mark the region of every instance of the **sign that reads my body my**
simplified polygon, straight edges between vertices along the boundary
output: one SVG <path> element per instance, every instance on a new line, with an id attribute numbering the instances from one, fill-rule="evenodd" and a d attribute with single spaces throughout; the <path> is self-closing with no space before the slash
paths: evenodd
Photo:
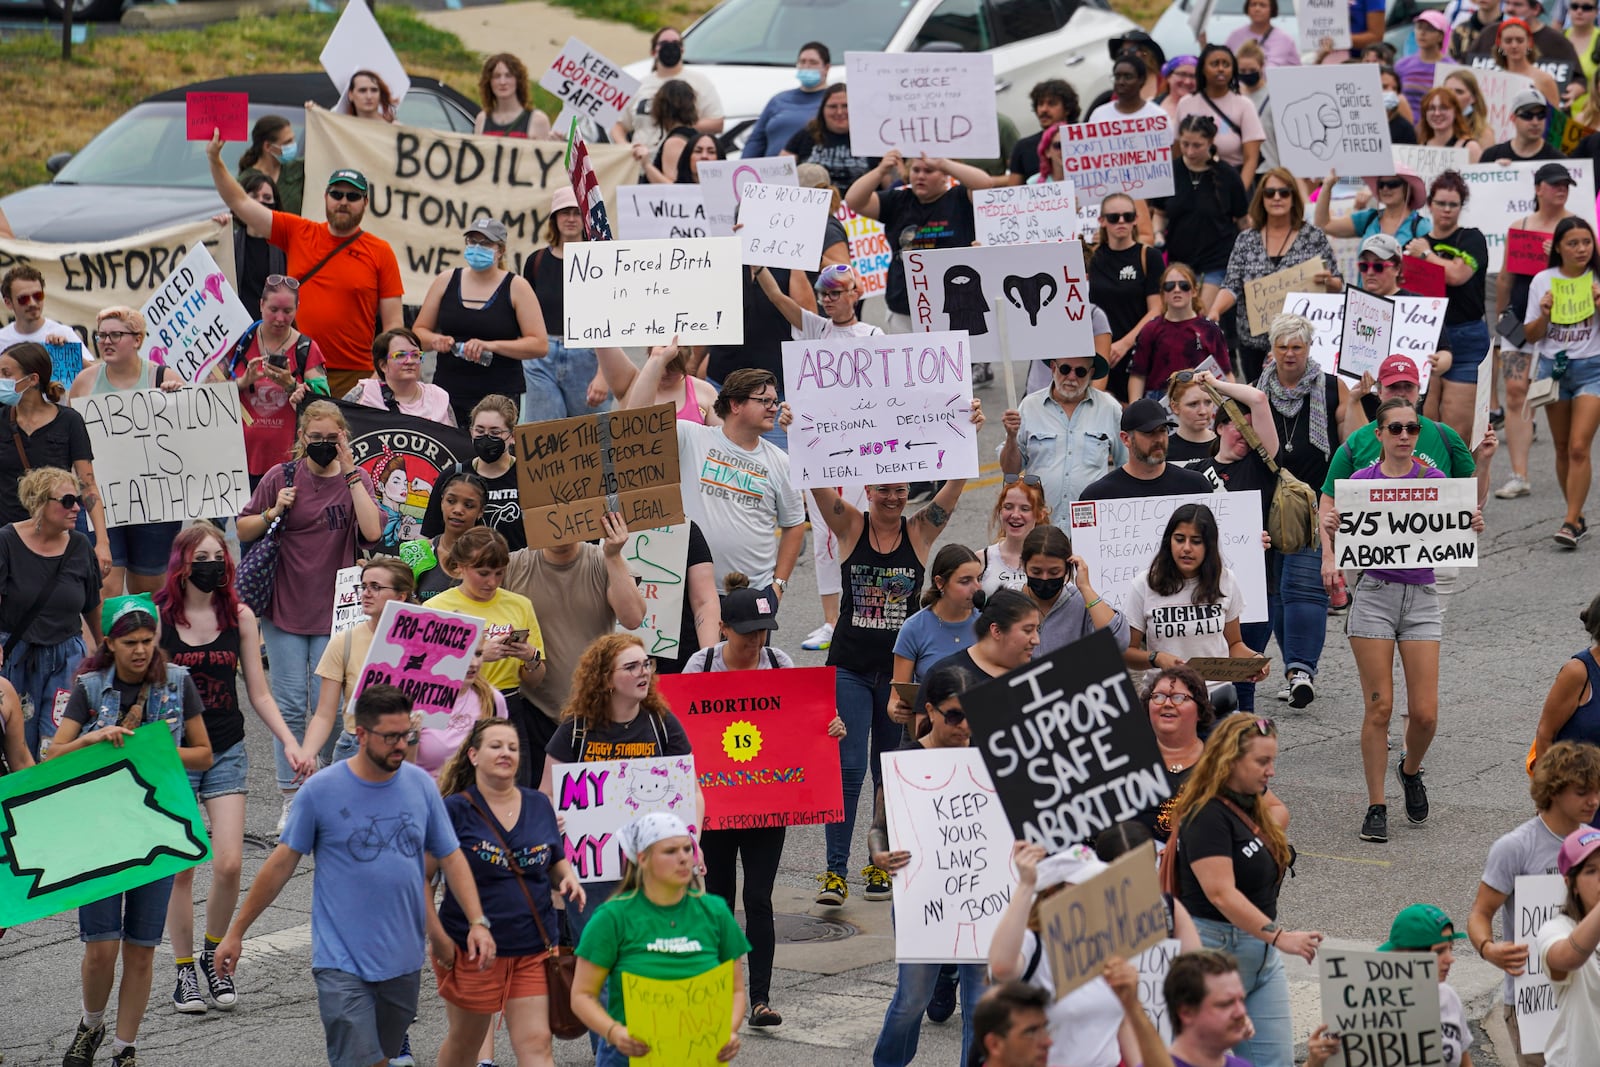
<path id="1" fill-rule="evenodd" d="M 606 126 L 615 123 L 641 88 L 639 80 L 616 66 L 575 37 L 571 37 L 540 80 L 540 85 L 563 101 L 566 111 L 574 112 Z"/>
<path id="2" fill-rule="evenodd" d="M 1343 479 L 1335 482 L 1335 502 L 1340 516 L 1335 540 L 1337 565 L 1343 569 L 1391 569 L 1430 568 L 1443 565 L 1466 567 L 1478 567 L 1478 534 L 1470 527 L 1477 507 L 1477 482 L 1470 478 Z"/>
<path id="3" fill-rule="evenodd" d="M 1329 1062 L 1336 1067 L 1444 1067 L 1437 958 L 1430 952 L 1374 952 L 1323 947 L 1318 954 L 1323 1022 L 1338 1036 L 1339 1050 Z"/>
<path id="4" fill-rule="evenodd" d="M 667 812 L 678 815 L 698 835 L 695 795 L 695 763 L 692 755 L 675 757 L 649 757 L 556 764 L 551 771 L 557 813 L 563 817 L 564 852 L 583 882 L 614 881 L 622 877 L 623 854 L 615 833 L 621 826 L 644 814 Z"/>
<path id="5" fill-rule="evenodd" d="M 1106 962 L 1113 956 L 1131 960 L 1168 939 L 1167 913 L 1159 885 L 1154 842 L 1148 843 L 1118 858 L 1107 870 L 1081 885 L 1069 886 L 1039 905 L 1040 937 L 1050 962 L 1050 972 L 1056 1001 L 1102 974 Z"/>
<path id="6" fill-rule="evenodd" d="M 1115 120 L 1066 125 L 1058 131 L 1057 143 L 1061 146 L 1064 174 L 1073 184 L 1081 204 L 1098 206 L 1105 196 L 1115 193 L 1125 193 L 1138 199 L 1170 195 L 1174 192 L 1172 164 L 1173 135 L 1170 122 L 1164 117 Z"/>
<path id="7" fill-rule="evenodd" d="M 740 242 L 735 237 L 685 241 L 658 240 L 577 243 L 565 248 L 563 297 L 566 341 L 586 346 L 664 344 L 676 335 L 680 344 L 743 344 L 743 329 Z"/>
<path id="8" fill-rule="evenodd" d="M 850 112 L 850 152 L 859 157 L 881 156 L 896 148 L 908 159 L 924 154 L 932 157 L 981 159 L 998 158 L 1000 151 L 993 55 L 986 53 L 915 52 L 903 53 L 846 52 L 847 77 L 858 103 Z"/>
<path id="9" fill-rule="evenodd" d="M 218 265 L 203 245 L 197 245 L 189 252 L 166 281 L 146 302 L 141 310 L 146 321 L 147 333 L 141 355 L 153 362 L 169 366 L 188 382 L 203 382 L 231 351 L 236 342 L 250 326 L 253 320 Z"/>
<path id="10" fill-rule="evenodd" d="M 436 715 L 449 716 L 465 682 L 484 624 L 482 619 L 422 605 L 390 601 L 385 606 L 351 698 L 353 702 L 369 685 L 382 684 L 398 687 L 411 698 L 415 711 L 425 716 Z"/>

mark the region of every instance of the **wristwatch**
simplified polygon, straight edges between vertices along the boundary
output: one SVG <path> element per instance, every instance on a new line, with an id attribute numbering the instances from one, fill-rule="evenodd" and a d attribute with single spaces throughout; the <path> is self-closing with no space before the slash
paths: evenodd
<path id="1" fill-rule="evenodd" d="M 788 581 L 782 578 L 774 577 L 771 584 L 781 593 L 786 592 Z"/>
<path id="2" fill-rule="evenodd" d="M 469 925 L 481 926 L 487 930 L 493 926 L 487 916 L 484 915 L 469 921 Z"/>

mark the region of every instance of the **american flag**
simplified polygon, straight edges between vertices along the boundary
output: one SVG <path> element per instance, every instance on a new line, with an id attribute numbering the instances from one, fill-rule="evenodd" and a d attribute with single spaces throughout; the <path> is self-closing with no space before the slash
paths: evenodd
<path id="1" fill-rule="evenodd" d="M 590 241 L 613 239 L 602 191 L 588 156 L 585 142 L 579 137 L 577 118 L 572 119 L 566 153 L 566 165 L 575 195 L 584 212 L 586 235 Z"/>

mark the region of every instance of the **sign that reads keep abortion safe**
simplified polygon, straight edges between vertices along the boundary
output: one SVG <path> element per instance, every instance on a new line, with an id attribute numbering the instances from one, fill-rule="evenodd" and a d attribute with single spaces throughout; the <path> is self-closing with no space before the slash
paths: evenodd
<path id="1" fill-rule="evenodd" d="M 1316 52 L 1326 40 L 1330 47 L 1335 50 L 1348 49 L 1351 45 L 1351 36 L 1348 5 L 1345 0 L 1295 0 L 1295 12 L 1297 23 L 1297 47 L 1302 52 Z"/>
<path id="2" fill-rule="evenodd" d="M 1329 1062 L 1336 1067 L 1444 1067 L 1437 958 L 1430 952 L 1376 952 L 1322 947 L 1319 954 L 1322 1020 L 1337 1037 L 1340 1049 Z"/>
<path id="3" fill-rule="evenodd" d="M 640 88 L 639 80 L 621 69 L 575 37 L 571 37 L 538 83 L 561 100 L 567 110 L 607 126 L 615 122 L 628 107 Z"/>
<path id="4" fill-rule="evenodd" d="M 696 754 L 698 781 L 705 797 L 705 829 L 743 829 L 836 822 L 843 819 L 838 741 L 826 732 L 835 715 L 835 673 L 832 667 L 810 667 L 781 670 L 718 671 L 662 675 L 658 682 L 660 692 L 674 710 Z"/>
<path id="5" fill-rule="evenodd" d="M 735 222 L 740 221 L 739 210 L 746 187 L 753 184 L 771 184 L 798 187 L 796 160 L 792 157 L 780 156 L 766 158 L 714 161 L 702 161 L 699 166 L 699 185 L 704 197 L 708 226 L 712 236 L 725 237 L 733 235 Z"/>
<path id="6" fill-rule="evenodd" d="M 719 1052 L 731 1041 L 734 968 L 740 964 L 732 959 L 694 977 L 674 980 L 655 979 L 621 971 L 622 994 L 628 1007 L 628 1033 L 649 1047 L 645 1056 L 629 1058 L 630 1067 L 719 1067 Z M 679 951 L 673 946 L 664 951 Z"/>
<path id="7" fill-rule="evenodd" d="M 675 408 L 670 403 L 516 426 L 519 496 L 529 547 L 541 548 L 604 537 L 603 514 L 618 511 L 632 530 L 685 522 L 679 482 Z"/>
<path id="8" fill-rule="evenodd" d="M 251 497 L 242 431 L 242 415 L 236 386 L 232 382 L 187 387 L 170 393 L 157 389 L 109 392 L 73 399 L 72 405 L 84 419 L 95 458 L 96 476 L 109 525 L 116 527 L 171 521 L 188 521 L 238 515 Z"/>
<path id="9" fill-rule="evenodd" d="M 410 697 L 415 710 L 424 715 L 449 715 L 462 689 L 484 626 L 482 619 L 422 605 L 390 601 L 385 606 L 350 700 L 357 698 L 368 686 L 380 684 L 398 687 Z"/>
<path id="10" fill-rule="evenodd" d="M 1061 126 L 1056 141 L 1061 146 L 1064 176 L 1071 180 L 1081 204 L 1098 206 L 1106 195 L 1125 193 L 1137 199 L 1172 195 L 1174 191 L 1172 163 L 1173 137 L 1169 120 L 1165 116 L 1080 123 Z"/>
<path id="11" fill-rule="evenodd" d="M 556 764 L 551 773 L 557 812 L 563 817 L 565 854 L 583 882 L 614 881 L 621 877 L 624 857 L 615 831 L 642 815 L 660 812 L 676 814 L 698 835 L 695 794 L 695 760 L 688 755 L 676 757 L 648 757 Z M 595 743 L 589 741 L 586 746 L 592 751 Z"/>
<path id="12" fill-rule="evenodd" d="M 1080 234 L 1073 183 L 1065 180 L 1060 182 L 998 187 L 974 191 L 972 196 L 978 243 L 987 246 L 1007 246 L 1079 239 Z"/>
<path id="13" fill-rule="evenodd" d="M 644 240 L 702 238 L 710 235 L 702 189 L 698 184 L 670 185 L 645 184 L 621 187 L 617 191 L 617 227 L 619 237 L 626 240 Z"/>
<path id="14" fill-rule="evenodd" d="M 1049 961 L 1055 999 L 1059 1000 L 1103 973 L 1106 962 L 1114 956 L 1130 960 L 1168 939 L 1167 913 L 1159 885 L 1154 842 L 1149 842 L 1115 860 L 1108 869 L 1081 885 L 1071 886 L 1039 904 L 1040 937 Z"/>
<path id="15" fill-rule="evenodd" d="M 913 330 L 926 333 L 967 331 L 974 361 L 983 361 L 1057 358 L 1064 353 L 1093 353 L 1093 337 L 1082 245 L 1079 241 L 998 247 L 970 247 L 919 250 L 903 254 Z M 995 320 L 994 302 L 1003 301 L 1004 326 Z"/>
<path id="16" fill-rule="evenodd" d="M 883 753 L 883 799 L 891 849 L 910 852 L 909 863 L 893 873 L 896 961 L 930 963 L 986 961 L 994 930 L 1016 887 L 1016 873 L 1010 861 L 1011 830 L 982 757 L 973 748 L 936 748 Z"/>
<path id="17" fill-rule="evenodd" d="M 845 60 L 853 97 L 860 101 L 850 111 L 850 149 L 858 157 L 876 157 L 896 148 L 908 159 L 924 154 L 935 158 L 992 159 L 1000 155 L 998 118 L 993 57 L 990 53 L 915 52 L 903 53 L 846 52 Z"/>
<path id="18" fill-rule="evenodd" d="M 1370 64 L 1273 68 L 1271 105 L 1282 163 L 1294 176 L 1321 179 L 1333 170 L 1344 176 L 1381 176 L 1395 174 L 1391 140 L 1378 69 Z"/>
<path id="19" fill-rule="evenodd" d="M 1523 974 L 1514 977 L 1515 1010 L 1520 1034 L 1521 1052 L 1525 1055 L 1543 1054 L 1557 1013 L 1555 993 L 1537 949 L 1538 934 L 1544 923 L 1561 912 L 1567 897 L 1566 881 L 1558 874 L 1517 876 L 1514 883 L 1515 927 L 1513 941 L 1529 949 Z"/>
<path id="20" fill-rule="evenodd" d="M 1478 567 L 1478 534 L 1471 527 L 1477 505 L 1477 480 L 1466 478 L 1378 479 L 1343 479 L 1335 482 L 1335 503 L 1340 516 L 1335 541 L 1337 564 L 1341 569 L 1410 569 L 1443 566 Z"/>
<path id="21" fill-rule="evenodd" d="M 148 328 L 141 355 L 152 362 L 169 366 L 188 382 L 202 382 L 219 366 L 251 324 L 253 319 L 204 245 L 196 245 L 141 309 Z"/>
<path id="22" fill-rule="evenodd" d="M 783 342 L 785 393 L 795 418 L 790 427 L 791 475 L 796 487 L 870 485 L 887 479 L 909 481 L 976 477 L 980 467 L 975 428 L 971 425 L 972 389 L 968 335 L 958 332 Z"/>
<path id="23" fill-rule="evenodd" d="M 564 250 L 564 291 L 565 340 L 586 346 L 664 344 L 676 336 L 679 344 L 743 344 L 743 316 L 740 242 L 734 237 L 722 237 L 688 241 L 616 241 L 575 244 Z"/>
<path id="24" fill-rule="evenodd" d="M 750 182 L 744 185 L 738 215 L 742 227 L 738 235 L 745 264 L 816 271 L 821 261 L 827 220 L 833 195 L 833 190 Z"/>

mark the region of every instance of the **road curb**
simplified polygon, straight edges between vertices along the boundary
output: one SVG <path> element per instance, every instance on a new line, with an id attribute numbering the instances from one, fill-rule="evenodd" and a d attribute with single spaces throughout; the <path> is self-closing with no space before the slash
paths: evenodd
<path id="1" fill-rule="evenodd" d="M 169 4 L 150 4 L 135 6 L 123 14 L 121 24 L 124 28 L 152 30 L 167 29 L 205 25 L 230 19 L 268 15 L 305 9 L 305 0 L 197 0 L 193 2 Z"/>

